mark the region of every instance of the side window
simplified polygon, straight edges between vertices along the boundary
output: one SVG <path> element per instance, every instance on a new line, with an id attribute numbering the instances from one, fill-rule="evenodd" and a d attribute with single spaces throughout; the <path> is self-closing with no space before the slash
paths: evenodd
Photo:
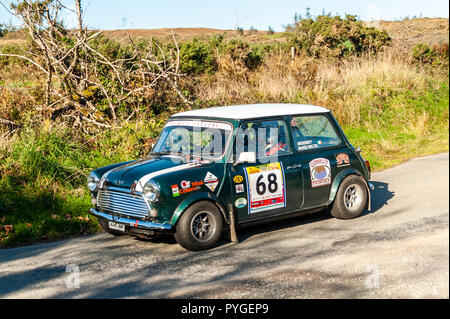
<path id="1" fill-rule="evenodd" d="M 238 157 L 241 152 L 255 152 L 257 157 L 260 158 L 266 156 L 276 156 L 290 153 L 290 149 L 285 122 L 281 120 L 269 120 L 271 121 L 251 122 L 245 122 L 239 129 L 236 138 L 235 153 Z"/>
<path id="2" fill-rule="evenodd" d="M 316 115 L 312 116 L 303 116 L 293 117 L 291 121 L 291 127 L 294 139 L 294 144 L 297 151 L 302 151 L 306 150 L 317 149 L 339 145 L 341 141 L 338 135 L 327 117 L 323 115 Z"/>

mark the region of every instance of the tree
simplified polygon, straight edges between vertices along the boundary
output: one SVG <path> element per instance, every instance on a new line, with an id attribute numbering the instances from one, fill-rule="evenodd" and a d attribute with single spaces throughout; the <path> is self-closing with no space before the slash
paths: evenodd
<path id="1" fill-rule="evenodd" d="M 116 108 L 128 100 L 139 98 L 145 90 L 156 87 L 163 82 L 173 89 L 184 103 L 191 104 L 183 95 L 178 87 L 179 71 L 179 50 L 175 37 L 173 37 L 174 44 L 170 50 L 165 50 L 154 41 L 145 46 L 136 44 L 128 36 L 130 52 L 120 57 L 108 55 L 95 45 L 101 37 L 101 31 L 95 32 L 90 31 L 83 25 L 81 0 L 74 0 L 75 10 L 69 9 L 60 0 L 22 0 L 11 4 L 11 11 L 21 19 L 31 38 L 28 53 L 24 56 L 0 52 L 0 56 L 24 59 L 30 63 L 46 76 L 46 104 L 44 110 L 51 113 L 52 117 L 64 113 L 79 122 L 84 121 L 107 127 L 118 122 Z M 68 29 L 60 17 L 75 13 L 77 20 L 77 30 Z"/>

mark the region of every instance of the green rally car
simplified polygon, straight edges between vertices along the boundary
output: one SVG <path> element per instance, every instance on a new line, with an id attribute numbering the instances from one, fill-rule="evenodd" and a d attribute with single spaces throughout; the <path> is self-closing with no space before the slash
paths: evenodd
<path id="1" fill-rule="evenodd" d="M 128 234 L 139 237 L 148 237 L 164 234 L 173 234 L 179 244 L 188 250 L 202 250 L 214 246 L 222 234 L 235 234 L 235 229 L 239 226 L 281 218 L 290 215 L 310 213 L 328 208 L 334 217 L 347 219 L 359 216 L 365 208 L 370 210 L 370 165 L 349 142 L 331 112 L 325 108 L 311 105 L 281 104 L 256 104 L 218 107 L 184 112 L 173 115 L 166 124 L 153 150 L 147 157 L 134 161 L 114 164 L 94 170 L 88 177 L 88 186 L 91 193 L 93 206 L 90 211 L 96 217 L 104 230 L 114 235 Z"/>

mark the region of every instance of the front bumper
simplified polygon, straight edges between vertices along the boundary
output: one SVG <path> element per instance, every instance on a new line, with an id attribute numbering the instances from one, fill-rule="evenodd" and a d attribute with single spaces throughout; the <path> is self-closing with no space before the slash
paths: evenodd
<path id="1" fill-rule="evenodd" d="M 139 229 L 151 231 L 169 231 L 172 229 L 172 225 L 168 224 L 164 224 L 139 220 L 135 220 L 123 217 L 113 216 L 113 215 L 98 211 L 91 207 L 90 212 L 91 214 L 99 218 L 101 218 L 118 223 L 123 224 L 127 226 L 132 229 Z"/>

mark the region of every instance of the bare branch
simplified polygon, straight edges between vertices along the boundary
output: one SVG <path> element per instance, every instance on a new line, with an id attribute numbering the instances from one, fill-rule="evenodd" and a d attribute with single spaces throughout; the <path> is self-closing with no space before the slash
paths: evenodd
<path id="1" fill-rule="evenodd" d="M 49 74 L 49 72 L 43 67 L 37 63 L 30 59 L 24 56 L 13 54 L 8 54 L 0 52 L 0 56 L 15 57 L 26 60 L 31 63 L 37 67 L 42 71 L 47 74 Z"/>

